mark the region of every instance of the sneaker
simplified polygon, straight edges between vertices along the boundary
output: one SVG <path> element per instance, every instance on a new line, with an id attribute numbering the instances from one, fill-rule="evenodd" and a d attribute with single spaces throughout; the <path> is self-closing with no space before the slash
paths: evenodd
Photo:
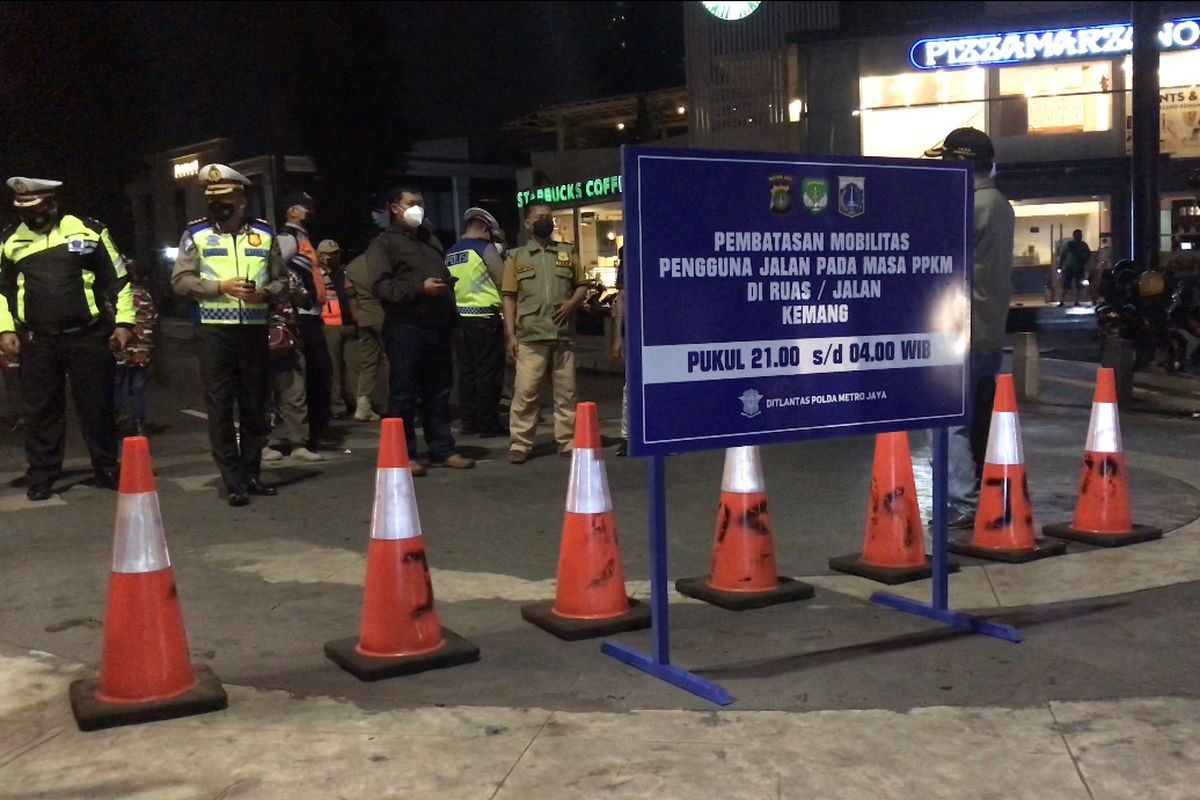
<path id="1" fill-rule="evenodd" d="M 430 466 L 436 468 L 471 469 L 476 465 L 474 460 L 457 454 L 452 454 L 443 461 L 430 462 Z"/>
<path id="2" fill-rule="evenodd" d="M 324 461 L 325 457 L 321 454 L 313 451 L 303 446 L 293 447 L 291 454 L 291 458 L 295 460 L 310 462 L 315 462 Z"/>
<path id="3" fill-rule="evenodd" d="M 413 477 L 424 477 L 427 473 L 427 469 L 423 464 L 414 461 L 410 465 L 410 472 Z"/>
<path id="4" fill-rule="evenodd" d="M 261 459 L 268 462 L 281 460 L 284 457 L 282 452 L 269 446 L 264 446 L 261 452 Z"/>
<path id="5" fill-rule="evenodd" d="M 514 449 L 510 451 L 508 460 L 510 464 L 519 465 L 526 463 L 528 456 L 524 451 Z"/>
<path id="6" fill-rule="evenodd" d="M 973 513 L 958 513 L 951 516 L 947 523 L 948 529 L 960 530 L 965 529 L 970 529 L 974 527 L 975 517 Z"/>
<path id="7" fill-rule="evenodd" d="M 357 399 L 357 405 L 353 417 L 359 421 L 376 421 L 380 419 L 379 415 L 373 412 L 370 398 L 366 396 L 362 396 Z"/>

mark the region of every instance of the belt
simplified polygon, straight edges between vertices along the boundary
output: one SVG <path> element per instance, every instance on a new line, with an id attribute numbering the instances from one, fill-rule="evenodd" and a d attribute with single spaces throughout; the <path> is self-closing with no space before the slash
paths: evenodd
<path id="1" fill-rule="evenodd" d="M 28 330 L 37 335 L 62 335 L 78 333 L 90 330 L 98 326 L 103 322 L 99 317 L 85 324 L 63 328 L 53 327 L 43 327 L 25 326 Z"/>
<path id="2" fill-rule="evenodd" d="M 457 310 L 460 316 L 489 317 L 499 315 L 500 311 L 498 308 L 494 307 L 481 308 L 477 307 L 464 307 L 458 306 Z"/>

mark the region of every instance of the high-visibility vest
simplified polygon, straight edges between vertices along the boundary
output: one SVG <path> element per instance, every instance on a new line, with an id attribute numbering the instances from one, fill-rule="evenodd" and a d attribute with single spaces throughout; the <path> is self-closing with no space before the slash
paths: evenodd
<path id="1" fill-rule="evenodd" d="M 478 239 L 462 239 L 446 251 L 445 264 L 451 275 L 458 279 L 454 286 L 456 305 L 461 316 L 490 316 L 498 313 L 501 303 L 499 291 L 489 273 L 481 254 L 483 248 L 493 246 L 491 242 Z"/>
<path id="2" fill-rule="evenodd" d="M 324 288 L 325 301 L 321 311 L 321 316 L 327 326 L 339 326 L 343 325 L 342 313 L 339 296 L 331 274 L 325 270 L 320 269 L 321 284 Z"/>
<path id="3" fill-rule="evenodd" d="M 202 278 L 214 281 L 237 279 L 253 280 L 259 288 L 270 282 L 269 257 L 275 234 L 270 224 L 262 220 L 249 220 L 235 233 L 223 232 L 209 218 L 190 224 L 181 247 L 188 247 L 188 238 L 198 251 L 200 260 L 199 273 Z M 204 324 L 241 324 L 266 326 L 269 314 L 266 303 L 244 301 L 223 294 L 198 299 L 200 322 Z"/>

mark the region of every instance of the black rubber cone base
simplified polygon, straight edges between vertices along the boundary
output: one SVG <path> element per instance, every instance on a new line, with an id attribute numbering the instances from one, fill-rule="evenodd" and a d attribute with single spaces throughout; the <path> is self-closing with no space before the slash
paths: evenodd
<path id="1" fill-rule="evenodd" d="M 607 636 L 619 633 L 646 629 L 651 626 L 651 611 L 649 606 L 629 597 L 629 610 L 619 616 L 596 620 L 575 619 L 559 616 L 553 612 L 554 601 L 545 601 L 521 607 L 521 615 L 523 619 L 563 640 L 574 641 Z"/>
<path id="2" fill-rule="evenodd" d="M 895 585 L 930 578 L 932 574 L 931 560 L 927 557 L 924 565 L 912 567 L 894 568 L 872 565 L 862 561 L 860 553 L 831 558 L 828 562 L 830 569 L 862 577 L 889 585 Z M 959 564 L 952 559 L 947 559 L 947 573 L 959 572 Z"/>
<path id="3" fill-rule="evenodd" d="M 327 642 L 324 646 L 325 655 L 336 664 L 362 681 L 373 681 L 407 675 L 479 661 L 481 656 L 479 647 L 450 630 L 442 627 L 444 643 L 438 650 L 420 655 L 396 657 L 380 657 L 363 655 L 357 651 L 358 637 L 354 637 Z"/>
<path id="4" fill-rule="evenodd" d="M 1068 523 L 1043 526 L 1043 534 L 1047 536 L 1075 541 L 1105 547 L 1118 547 L 1160 539 L 1163 534 L 1161 529 L 1135 524 L 1129 532 L 1118 534 L 1099 534 L 1092 532 L 1075 529 Z"/>
<path id="5" fill-rule="evenodd" d="M 1059 541 L 1048 541 L 1041 539 L 1036 539 L 1033 547 L 1026 550 L 1014 550 L 980 547 L 966 543 L 956 542 L 952 540 L 949 544 L 949 550 L 955 554 L 1008 563 L 1023 563 L 1064 554 L 1066 550 L 1066 543 Z"/>
<path id="6" fill-rule="evenodd" d="M 683 595 L 697 599 L 728 610 L 739 611 L 769 607 L 773 605 L 810 599 L 816 594 L 812 585 L 786 577 L 778 577 L 778 585 L 775 589 L 762 592 L 729 592 L 716 589 L 708 585 L 708 576 L 678 579 L 675 584 L 676 591 Z"/>
<path id="7" fill-rule="evenodd" d="M 227 695 L 219 680 L 208 667 L 196 665 L 193 669 L 197 682 L 193 688 L 172 698 L 141 703 L 108 703 L 97 698 L 98 680 L 79 680 L 71 683 L 69 689 L 70 704 L 80 731 L 91 731 L 120 726 L 165 720 L 222 710 L 228 706 Z"/>

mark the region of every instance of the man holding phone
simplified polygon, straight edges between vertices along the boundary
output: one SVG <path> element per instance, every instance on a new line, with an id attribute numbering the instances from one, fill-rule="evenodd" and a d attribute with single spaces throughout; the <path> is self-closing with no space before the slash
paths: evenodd
<path id="1" fill-rule="evenodd" d="M 444 263 L 444 248 L 424 216 L 424 200 L 419 187 L 401 184 L 390 192 L 389 211 L 393 224 L 372 241 L 365 254 L 367 278 L 373 295 L 381 301 L 385 315 L 383 331 L 384 346 L 389 362 L 389 396 L 386 416 L 402 418 L 415 476 L 425 475 L 425 466 L 469 469 L 475 462 L 454 452 L 455 443 L 451 430 L 449 401 L 453 382 L 452 334 L 458 323 L 452 277 Z M 416 404 L 420 403 L 429 457 L 418 458 L 417 439 L 413 425 Z"/>
<path id="2" fill-rule="evenodd" d="M 265 220 L 246 219 L 248 178 L 224 164 L 208 164 L 199 171 L 210 216 L 190 223 L 182 236 L 172 278 L 175 293 L 196 298 L 201 316 L 197 335 L 201 373 L 205 388 L 210 444 L 232 507 L 247 505 L 250 495 L 273 496 L 277 490 L 260 482 L 261 454 L 270 434 L 267 413 L 271 382 L 267 341 L 268 301 L 284 289 L 286 272 L 273 229 Z M 235 401 L 240 415 L 240 433 L 235 429 L 233 416 Z"/>

